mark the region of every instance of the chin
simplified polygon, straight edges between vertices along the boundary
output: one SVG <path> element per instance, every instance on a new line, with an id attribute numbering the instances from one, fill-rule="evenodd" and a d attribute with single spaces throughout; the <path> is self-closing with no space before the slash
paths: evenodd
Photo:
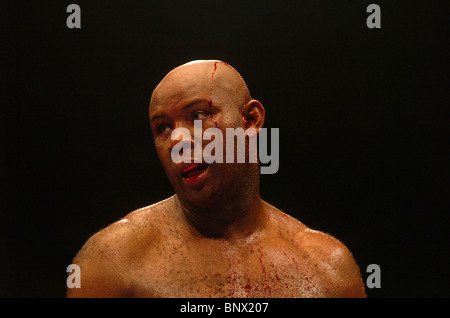
<path id="1" fill-rule="evenodd" d="M 233 201 L 233 197 L 223 188 L 219 190 L 211 185 L 207 185 L 198 190 L 190 189 L 187 191 L 177 191 L 177 196 L 190 205 L 200 208 L 210 208 L 223 206 L 228 204 Z"/>

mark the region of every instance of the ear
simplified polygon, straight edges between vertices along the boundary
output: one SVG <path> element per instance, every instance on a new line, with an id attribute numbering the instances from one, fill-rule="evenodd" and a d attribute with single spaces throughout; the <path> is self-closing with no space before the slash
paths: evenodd
<path id="1" fill-rule="evenodd" d="M 265 110 L 263 106 L 259 101 L 253 99 L 247 103 L 242 109 L 242 116 L 243 122 L 245 129 L 251 128 L 255 129 L 257 133 L 259 133 L 259 129 L 263 127 L 264 123 L 265 115 Z"/>

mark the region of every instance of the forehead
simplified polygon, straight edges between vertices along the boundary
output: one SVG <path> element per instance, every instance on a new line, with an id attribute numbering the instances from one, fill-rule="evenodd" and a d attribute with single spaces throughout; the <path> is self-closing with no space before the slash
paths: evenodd
<path id="1" fill-rule="evenodd" d="M 205 66 L 196 68 L 185 66 L 185 67 L 173 70 L 160 82 L 153 92 L 150 104 L 150 112 L 156 111 L 161 109 L 179 104 L 194 99 L 210 99 L 211 83 L 211 72 L 210 67 Z"/>

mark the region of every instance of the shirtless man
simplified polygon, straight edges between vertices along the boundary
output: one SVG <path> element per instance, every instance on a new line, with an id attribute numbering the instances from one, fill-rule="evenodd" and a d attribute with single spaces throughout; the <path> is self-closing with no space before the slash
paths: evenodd
<path id="1" fill-rule="evenodd" d="M 166 75 L 153 92 L 149 108 L 150 122 L 157 153 L 176 194 L 165 200 L 133 212 L 92 236 L 77 255 L 73 262 L 81 267 L 81 288 L 68 288 L 67 297 L 174 297 L 187 298 L 210 297 L 366 297 L 359 269 L 348 249 L 332 236 L 311 229 L 260 198 L 259 191 L 259 163 L 249 163 L 175 164 L 171 158 L 171 150 L 180 140 L 171 140 L 171 132 L 177 128 L 187 128 L 193 137 L 194 120 L 201 120 L 203 129 L 214 127 L 221 129 L 225 137 L 225 127 L 258 130 L 263 127 L 265 111 L 260 102 L 251 98 L 245 82 L 231 66 L 221 61 L 195 61 L 177 67 Z"/>

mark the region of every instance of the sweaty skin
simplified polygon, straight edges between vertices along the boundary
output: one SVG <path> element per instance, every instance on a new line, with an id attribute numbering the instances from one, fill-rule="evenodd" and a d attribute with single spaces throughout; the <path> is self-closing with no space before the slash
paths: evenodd
<path id="1" fill-rule="evenodd" d="M 187 63 L 169 72 L 154 90 L 149 107 L 150 123 L 158 156 L 175 191 L 174 195 L 165 200 L 133 212 L 92 236 L 85 244 L 72 262 L 81 267 L 81 288 L 68 288 L 66 297 L 253 297 L 366 297 L 359 269 L 350 252 L 341 242 L 329 235 L 309 228 L 265 201 L 259 196 L 259 167 L 257 163 L 215 163 L 195 166 L 176 164 L 171 160 L 170 151 L 178 141 L 171 141 L 171 132 L 178 127 L 186 128 L 193 134 L 194 120 L 202 120 L 203 128 L 216 127 L 222 130 L 225 136 L 225 128 L 254 128 L 257 132 L 263 126 L 265 113 L 264 108 L 259 101 L 252 99 L 244 81 L 234 69 L 224 62 L 207 60 Z M 187 171 L 196 171 L 191 176 Z M 210 142 L 204 140 L 203 147 Z"/>

